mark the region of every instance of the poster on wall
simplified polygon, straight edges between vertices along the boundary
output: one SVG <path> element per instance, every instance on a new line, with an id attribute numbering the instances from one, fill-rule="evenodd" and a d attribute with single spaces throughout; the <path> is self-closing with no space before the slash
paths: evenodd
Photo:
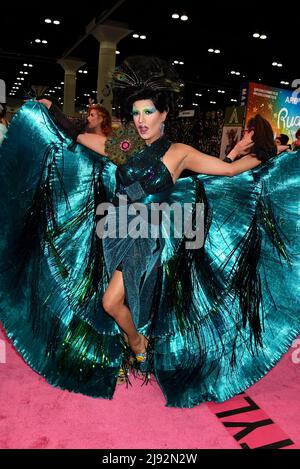
<path id="1" fill-rule="evenodd" d="M 241 106 L 246 106 L 246 110 L 245 121 L 259 113 L 270 122 L 274 132 L 274 137 L 284 134 L 289 135 L 289 143 L 295 140 L 295 133 L 300 127 L 300 99 L 294 90 L 276 88 L 265 85 L 250 82 L 242 85 L 241 89 L 240 102 Z"/>
<path id="2" fill-rule="evenodd" d="M 222 160 L 229 154 L 232 149 L 241 138 L 241 135 L 243 127 L 245 111 L 245 106 L 232 106 L 226 108 L 225 113 L 224 123 L 220 151 L 220 157 Z"/>

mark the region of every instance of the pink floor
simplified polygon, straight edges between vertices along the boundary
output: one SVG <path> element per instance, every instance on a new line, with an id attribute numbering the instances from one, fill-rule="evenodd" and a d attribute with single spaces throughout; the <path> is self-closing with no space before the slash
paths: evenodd
<path id="1" fill-rule="evenodd" d="M 0 331 L 1 346 L 0 365 L 0 449 L 25 448 L 68 448 L 135 449 L 140 448 L 179 449 L 188 448 L 241 449 L 239 444 L 216 416 L 217 405 L 211 406 L 204 404 L 192 409 L 177 409 L 164 407 L 164 396 L 155 382 L 151 385 L 141 387 L 140 383 L 137 379 L 129 389 L 119 384 L 113 400 L 96 399 L 53 388 L 27 366 Z M 286 436 L 295 442 L 294 447 L 299 448 L 300 435 L 300 402 L 299 398 L 300 382 L 300 339 L 298 349 L 292 348 L 271 372 L 247 391 L 247 395 L 251 397 Z M 6 363 L 3 363 L 3 339 L 6 347 Z"/>

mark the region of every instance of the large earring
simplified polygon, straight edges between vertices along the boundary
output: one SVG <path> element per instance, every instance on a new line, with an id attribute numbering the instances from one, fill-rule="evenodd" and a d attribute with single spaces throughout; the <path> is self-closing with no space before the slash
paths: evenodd
<path id="1" fill-rule="evenodd" d="M 164 133 L 165 125 L 164 120 L 162 123 L 161 121 L 160 130 L 160 135 L 162 136 Z"/>

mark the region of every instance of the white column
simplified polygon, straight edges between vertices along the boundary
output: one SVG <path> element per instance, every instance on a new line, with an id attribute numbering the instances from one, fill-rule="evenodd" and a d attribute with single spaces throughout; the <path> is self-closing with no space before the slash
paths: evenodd
<path id="1" fill-rule="evenodd" d="M 109 112 L 111 112 L 113 96 L 110 84 L 111 74 L 116 65 L 116 50 L 118 42 L 133 31 L 129 30 L 126 24 L 112 21 L 106 22 L 95 27 L 91 23 L 89 26 L 91 29 L 91 33 L 100 43 L 99 51 L 98 74 L 97 84 L 98 100 Z"/>
<path id="2" fill-rule="evenodd" d="M 56 62 L 63 67 L 65 72 L 64 79 L 64 91 L 63 112 L 68 115 L 73 116 L 75 115 L 75 107 L 76 85 L 76 72 L 81 66 L 86 63 L 80 59 L 70 58 L 68 59 L 61 59 Z"/>

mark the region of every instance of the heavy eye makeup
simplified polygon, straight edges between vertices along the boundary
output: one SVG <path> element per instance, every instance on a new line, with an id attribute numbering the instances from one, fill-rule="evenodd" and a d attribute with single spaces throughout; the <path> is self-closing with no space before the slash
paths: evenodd
<path id="1" fill-rule="evenodd" d="M 156 112 L 156 108 L 147 108 L 143 110 L 143 111 L 145 115 L 149 115 L 154 113 Z M 136 116 L 140 114 L 140 111 L 139 111 L 135 109 L 133 109 L 132 114 L 134 116 Z"/>

